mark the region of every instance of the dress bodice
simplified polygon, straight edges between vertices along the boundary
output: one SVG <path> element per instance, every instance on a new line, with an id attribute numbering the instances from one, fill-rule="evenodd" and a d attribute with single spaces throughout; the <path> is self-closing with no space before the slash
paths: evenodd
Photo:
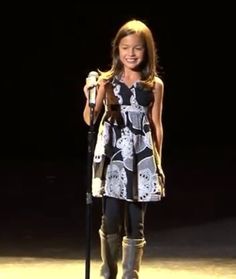
<path id="1" fill-rule="evenodd" d="M 147 90 L 140 86 L 139 82 L 135 82 L 131 87 L 129 87 L 124 83 L 116 78 L 115 78 L 112 83 L 115 96 L 118 98 L 118 101 L 121 106 L 121 110 L 125 108 L 127 111 L 127 106 L 131 106 L 131 110 L 140 109 L 142 110 L 141 106 L 142 107 L 148 107 L 151 103 L 153 100 L 153 94 L 152 90 Z"/>

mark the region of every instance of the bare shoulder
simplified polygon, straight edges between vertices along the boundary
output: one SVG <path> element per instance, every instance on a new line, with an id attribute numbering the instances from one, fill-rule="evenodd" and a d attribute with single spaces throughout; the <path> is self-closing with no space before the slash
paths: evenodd
<path id="1" fill-rule="evenodd" d="M 164 90 L 164 84 L 161 78 L 156 76 L 155 78 L 154 93 L 163 94 Z"/>
<path id="2" fill-rule="evenodd" d="M 103 79 L 99 79 L 98 84 L 100 88 L 106 88 L 106 87 L 109 82 L 108 80 Z"/>
<path id="3" fill-rule="evenodd" d="M 105 87 L 106 82 L 107 81 L 103 79 L 99 79 L 98 82 L 99 86 L 101 87 Z"/>
<path id="4" fill-rule="evenodd" d="M 98 82 L 98 84 L 102 86 L 105 86 L 110 82 L 109 79 L 100 78 L 102 79 L 100 79 L 99 77 Z"/>
<path id="5" fill-rule="evenodd" d="M 162 89 L 164 86 L 164 84 L 161 78 L 157 76 L 155 78 L 155 89 Z"/>

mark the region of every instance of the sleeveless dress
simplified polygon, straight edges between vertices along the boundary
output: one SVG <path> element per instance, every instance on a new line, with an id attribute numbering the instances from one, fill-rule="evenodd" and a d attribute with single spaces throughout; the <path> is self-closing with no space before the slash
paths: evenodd
<path id="1" fill-rule="evenodd" d="M 137 201 L 141 202 L 154 201 L 159 201 L 164 195 L 164 186 L 160 181 L 160 177 L 158 171 L 158 155 L 154 146 L 151 133 L 150 123 L 148 117 L 148 107 L 153 99 L 153 91 L 140 87 L 138 81 L 129 87 L 117 78 L 113 78 L 112 85 L 114 94 L 118 99 L 120 110 L 124 125 L 119 125 L 115 122 L 109 121 L 109 118 L 100 122 L 94 152 L 92 186 L 92 195 L 95 197 L 107 196 L 129 201 Z"/>

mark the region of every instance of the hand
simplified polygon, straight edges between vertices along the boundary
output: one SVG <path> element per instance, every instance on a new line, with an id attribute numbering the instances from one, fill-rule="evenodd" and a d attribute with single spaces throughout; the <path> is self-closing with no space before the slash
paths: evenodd
<path id="1" fill-rule="evenodd" d="M 84 86 L 83 90 L 86 97 L 88 100 L 89 94 L 89 89 L 90 89 L 97 86 L 98 84 L 96 80 L 95 82 L 95 80 L 88 77 L 86 79 L 86 84 Z"/>

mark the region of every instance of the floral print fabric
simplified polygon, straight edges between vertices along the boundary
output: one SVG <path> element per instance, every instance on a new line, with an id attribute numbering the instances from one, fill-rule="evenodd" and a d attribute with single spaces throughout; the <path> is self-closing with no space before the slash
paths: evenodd
<path id="1" fill-rule="evenodd" d="M 124 125 L 120 126 L 107 120 L 101 121 L 97 137 L 97 140 L 94 152 L 93 170 L 92 191 L 93 196 L 100 197 L 104 195 L 124 200 L 145 202 L 150 201 L 158 201 L 161 199 L 163 190 L 160 185 L 158 177 L 157 158 L 155 158 L 155 153 L 151 132 L 150 124 L 147 113 L 148 107 L 153 99 L 153 93 L 141 87 L 136 83 L 129 87 L 118 79 L 114 79 L 112 83 L 114 94 L 118 99 L 121 113 L 123 119 Z"/>

